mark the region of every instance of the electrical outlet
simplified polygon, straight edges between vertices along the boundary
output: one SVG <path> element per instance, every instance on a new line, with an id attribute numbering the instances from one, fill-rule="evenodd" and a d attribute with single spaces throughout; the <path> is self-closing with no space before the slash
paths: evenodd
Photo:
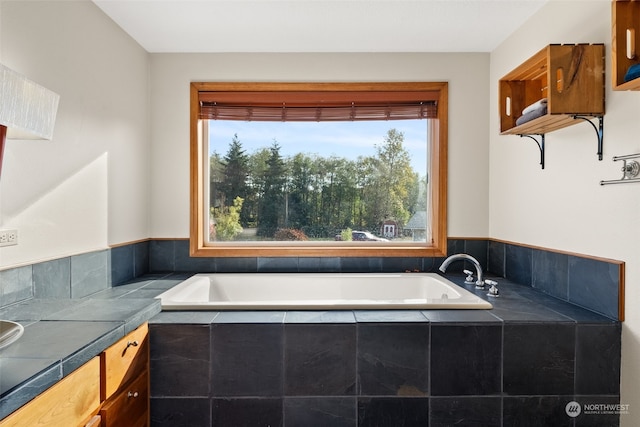
<path id="1" fill-rule="evenodd" d="M 0 231 L 0 247 L 5 246 L 18 245 L 18 230 L 14 229 L 5 229 Z"/>

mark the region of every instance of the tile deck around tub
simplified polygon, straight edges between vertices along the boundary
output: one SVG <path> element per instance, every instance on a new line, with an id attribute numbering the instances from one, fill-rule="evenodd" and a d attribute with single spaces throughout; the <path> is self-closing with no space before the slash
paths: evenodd
<path id="1" fill-rule="evenodd" d="M 193 426 L 251 425 L 255 420 L 282 426 L 311 426 L 450 425 L 463 419 L 482 425 L 564 425 L 568 418 L 563 408 L 569 401 L 590 402 L 617 402 L 619 397 L 621 323 L 527 287 L 499 278 L 500 297 L 492 300 L 493 310 L 394 310 L 161 312 L 150 321 L 151 341 L 151 416 L 154 427 L 191 419 Z M 583 421 L 596 423 L 603 419 L 586 416 Z M 608 425 L 617 426 L 617 420 L 607 418 Z M 486 299 L 486 291 L 471 290 Z M 463 275 L 452 280 L 461 285 Z M 196 342 L 197 351 L 187 345 Z"/>

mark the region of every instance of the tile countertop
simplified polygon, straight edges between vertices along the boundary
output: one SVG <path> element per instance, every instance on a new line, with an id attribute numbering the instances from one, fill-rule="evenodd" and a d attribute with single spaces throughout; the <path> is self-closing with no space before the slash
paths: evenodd
<path id="1" fill-rule="evenodd" d="M 24 335 L 15 343 L 0 351 L 0 419 L 4 418 L 152 317 L 152 323 L 315 323 L 418 322 L 473 323 L 522 323 L 537 322 L 564 323 L 618 323 L 611 319 L 562 301 L 525 286 L 514 284 L 502 278 L 497 278 L 501 294 L 498 299 L 486 297 L 486 291 L 479 291 L 463 284 L 464 278 L 451 274 L 447 278 L 491 302 L 495 307 L 490 310 L 398 310 L 306 312 L 293 311 L 285 312 L 161 312 L 160 301 L 153 298 L 187 278 L 191 274 L 150 274 L 133 280 L 127 284 L 104 290 L 83 299 L 32 299 L 0 309 L 0 319 L 17 321 L 25 327 Z"/>
<path id="2" fill-rule="evenodd" d="M 0 309 L 0 319 L 17 321 L 25 327 L 24 335 L 16 342 L 0 351 L 0 419 L 4 418 L 113 344 L 161 311 L 160 301 L 153 298 L 185 279 L 184 275 L 150 275 L 139 278 L 125 285 L 111 288 L 81 299 L 31 299 Z"/>

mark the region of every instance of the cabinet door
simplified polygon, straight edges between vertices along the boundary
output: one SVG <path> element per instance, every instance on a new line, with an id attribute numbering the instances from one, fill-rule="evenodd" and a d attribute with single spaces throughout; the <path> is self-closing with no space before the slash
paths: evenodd
<path id="1" fill-rule="evenodd" d="M 60 381 L 36 398 L 0 422 L 1 427 L 38 427 L 83 426 L 97 412 L 100 405 L 100 357 L 96 357 Z"/>
<path id="2" fill-rule="evenodd" d="M 148 334 L 148 324 L 145 323 L 114 344 L 102 353 L 102 392 L 101 396 L 103 400 L 107 400 L 121 387 L 144 371 L 148 369 L 148 357 L 149 353 Z"/>
<path id="3" fill-rule="evenodd" d="M 141 427 L 148 426 L 149 393 L 148 386 L 148 373 L 145 371 L 136 379 L 111 398 L 103 407 L 100 412 L 102 420 L 102 427 Z"/>

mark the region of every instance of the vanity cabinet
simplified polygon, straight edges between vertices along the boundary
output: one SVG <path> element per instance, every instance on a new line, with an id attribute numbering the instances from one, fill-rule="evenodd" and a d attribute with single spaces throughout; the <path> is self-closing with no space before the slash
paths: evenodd
<path id="1" fill-rule="evenodd" d="M 632 90 L 636 91 L 640 90 L 640 78 L 636 78 L 625 83 L 625 75 L 630 67 L 634 65 L 640 64 L 640 57 L 637 51 L 640 46 L 640 1 L 636 0 L 613 0 L 612 5 L 612 88 L 618 91 Z"/>
<path id="2" fill-rule="evenodd" d="M 541 50 L 502 78 L 499 82 L 499 98 L 500 130 L 501 134 L 527 135 L 540 135 L 581 122 L 573 116 L 582 116 L 601 117 L 605 111 L 604 97 L 605 93 L 604 71 L 605 55 L 603 44 L 551 44 Z M 522 114 L 522 110 L 542 99 L 547 99 L 547 112 L 542 116 L 518 125 L 516 121 Z"/>
<path id="3" fill-rule="evenodd" d="M 149 427 L 149 357 L 148 324 L 145 323 L 73 372 L 31 401 L 1 421 L 0 427 L 75 427 Z"/>
<path id="4" fill-rule="evenodd" d="M 0 422 L 0 427 L 50 426 L 54 427 L 65 426 L 85 426 L 100 407 L 100 358 L 97 356 L 67 376 L 33 400 Z"/>

